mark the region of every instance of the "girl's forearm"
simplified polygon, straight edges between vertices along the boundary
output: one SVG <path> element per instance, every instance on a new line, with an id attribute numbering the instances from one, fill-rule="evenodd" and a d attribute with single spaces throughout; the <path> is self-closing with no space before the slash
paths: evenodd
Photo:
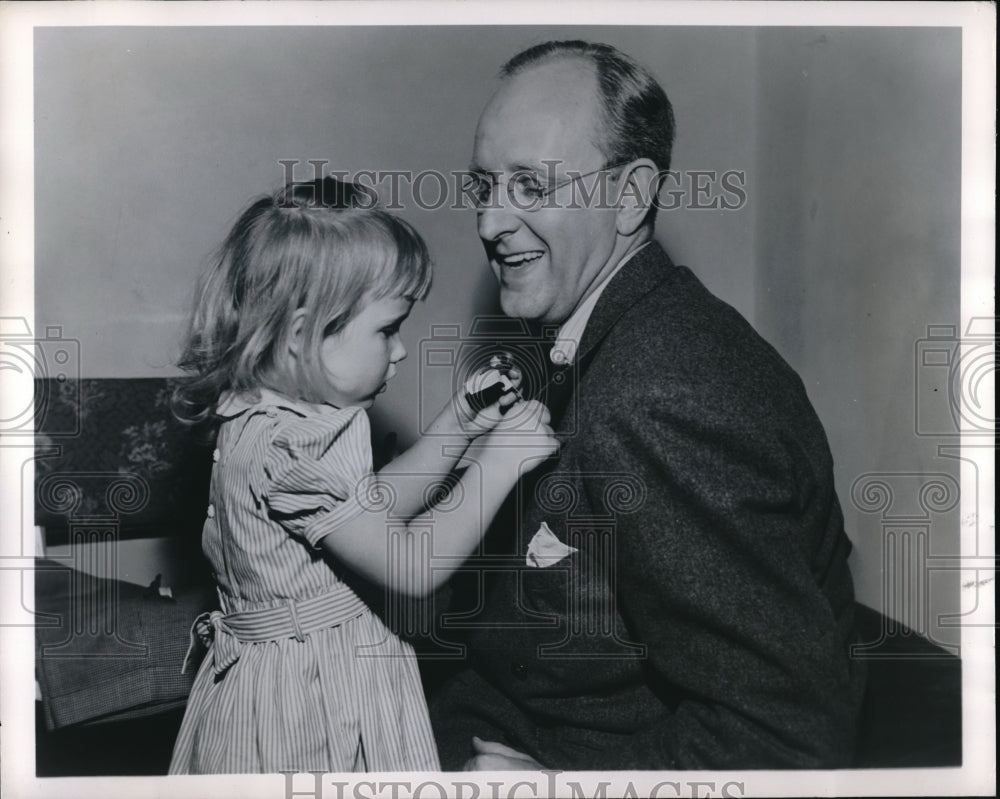
<path id="1" fill-rule="evenodd" d="M 435 590 L 448 579 L 477 548 L 488 527 L 522 474 L 534 468 L 554 450 L 553 441 L 544 435 L 536 438 L 483 436 L 466 453 L 465 460 L 468 465 L 448 499 L 439 503 L 440 511 L 406 525 L 405 538 L 411 561 L 395 561 L 385 576 L 386 584 L 396 592 L 414 596 L 424 596 Z"/>
<path id="2" fill-rule="evenodd" d="M 426 596 L 446 581 L 477 546 L 488 526 L 519 476 L 519 465 L 508 453 L 487 450 L 450 485 L 451 493 L 440 497 L 439 510 L 408 518 L 399 512 L 400 497 L 392 492 L 388 503 L 367 509 L 350 521 L 342 524 L 321 539 L 321 545 L 336 558 L 368 579 L 395 592 L 412 596 Z M 427 495 L 425 491 L 421 496 L 421 509 L 426 507 Z"/>
<path id="3" fill-rule="evenodd" d="M 434 591 L 450 578 L 466 559 L 476 550 L 488 527 L 517 480 L 517 466 L 510 464 L 492 464 L 489 457 L 482 462 L 469 466 L 454 486 L 449 497 L 440 503 L 442 511 L 428 515 L 427 521 L 416 521 L 406 525 L 407 550 L 410 560 L 393 562 L 386 575 L 388 586 L 397 592 L 413 596 L 424 596 Z"/>
<path id="4" fill-rule="evenodd" d="M 532 401 L 525 405 L 526 415 L 513 418 L 511 427 L 499 427 L 479 438 L 471 448 L 456 419 L 450 428 L 447 420 L 374 477 L 375 485 L 359 486 L 358 496 L 369 496 L 372 501 L 348 521 L 333 519 L 329 534 L 314 530 L 323 547 L 342 562 L 365 577 L 402 594 L 421 596 L 430 593 L 448 578 L 475 549 L 487 528 L 520 476 L 559 449 L 548 423 L 548 414 L 543 406 Z M 466 467 L 459 478 L 453 470 L 461 457 Z"/>
<path id="5" fill-rule="evenodd" d="M 379 482 L 387 485 L 390 494 L 394 497 L 393 515 L 408 521 L 426 510 L 428 496 L 433 494 L 433 487 L 444 483 L 468 447 L 469 439 L 449 412 L 449 408 L 445 408 L 434 421 L 426 432 L 415 444 L 384 467 L 375 476 Z"/>

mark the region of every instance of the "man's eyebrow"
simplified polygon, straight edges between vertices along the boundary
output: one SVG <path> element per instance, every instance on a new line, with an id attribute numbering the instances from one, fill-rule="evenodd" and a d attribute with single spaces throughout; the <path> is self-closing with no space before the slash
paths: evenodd
<path id="1" fill-rule="evenodd" d="M 510 169 L 502 170 L 511 173 L 524 172 L 543 173 L 547 173 L 550 167 L 542 163 L 534 163 L 523 162 L 513 164 Z M 480 174 L 491 174 L 499 170 L 489 170 L 475 163 L 471 163 L 468 168 L 469 172 Z"/>

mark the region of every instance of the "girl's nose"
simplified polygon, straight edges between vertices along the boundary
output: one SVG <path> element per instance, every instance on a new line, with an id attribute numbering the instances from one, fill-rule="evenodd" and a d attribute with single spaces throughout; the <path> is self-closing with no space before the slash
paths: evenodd
<path id="1" fill-rule="evenodd" d="M 397 363 L 403 360 L 407 357 L 407 351 L 401 340 L 397 336 L 395 343 L 390 359 L 392 363 Z"/>

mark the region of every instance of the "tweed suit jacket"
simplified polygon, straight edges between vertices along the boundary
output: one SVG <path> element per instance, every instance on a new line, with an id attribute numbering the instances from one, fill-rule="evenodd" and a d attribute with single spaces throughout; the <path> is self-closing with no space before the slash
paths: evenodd
<path id="1" fill-rule="evenodd" d="M 570 389 L 552 403 L 565 406 L 558 418 L 559 455 L 517 487 L 511 567 L 501 572 L 476 621 L 481 631 L 470 639 L 470 665 L 433 698 L 432 712 L 443 768 L 458 769 L 469 756 L 470 735 L 506 743 L 549 767 L 567 770 L 835 767 L 850 764 L 864 684 L 864 673 L 848 655 L 854 632 L 852 583 L 846 562 L 850 547 L 833 483 L 832 462 L 825 434 L 797 375 L 736 311 L 709 293 L 687 267 L 674 266 L 655 242 L 636 254 L 608 285 L 588 322 L 574 366 L 561 379 Z M 545 568 L 527 566 L 525 554 L 542 525 L 573 552 Z"/>

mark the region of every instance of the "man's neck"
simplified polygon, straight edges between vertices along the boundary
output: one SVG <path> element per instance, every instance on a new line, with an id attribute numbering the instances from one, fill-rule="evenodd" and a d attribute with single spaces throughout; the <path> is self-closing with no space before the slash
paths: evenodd
<path id="1" fill-rule="evenodd" d="M 621 268 L 643 247 L 649 243 L 652 237 L 646 237 L 644 241 L 628 248 L 616 261 L 609 260 L 608 264 L 613 264 L 613 268 L 603 270 L 598 280 L 594 282 L 584 297 L 577 305 L 572 313 L 560 326 L 557 337 L 549 356 L 553 363 L 560 365 L 568 365 L 575 360 L 578 348 L 589 319 L 604 289 Z"/>
<path id="2" fill-rule="evenodd" d="M 617 270 L 618 266 L 640 248 L 652 240 L 653 232 L 651 226 L 645 225 L 629 236 L 618 235 L 614 248 L 605 265 L 581 296 L 575 307 L 574 311 L 586 302 L 588 298 L 606 282 L 608 276 Z"/>

